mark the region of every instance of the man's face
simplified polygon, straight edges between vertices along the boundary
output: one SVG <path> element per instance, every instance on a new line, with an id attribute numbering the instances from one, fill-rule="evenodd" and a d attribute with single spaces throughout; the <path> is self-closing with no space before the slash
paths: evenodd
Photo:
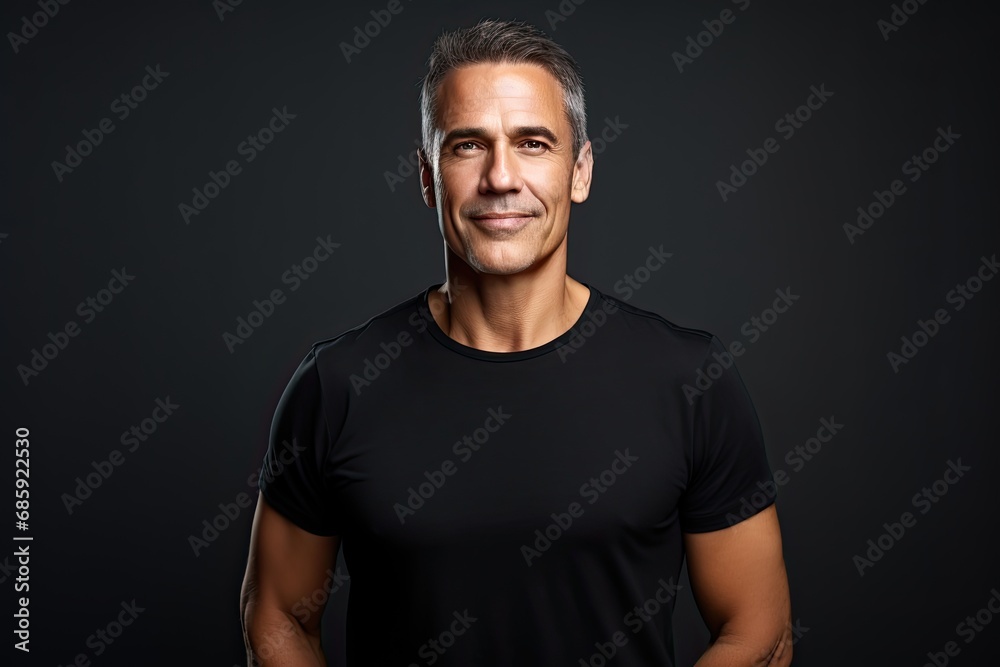
<path id="1" fill-rule="evenodd" d="M 584 146 L 578 162 L 572 152 L 572 130 L 564 112 L 561 86 L 555 78 L 539 65 L 477 64 L 448 72 L 438 90 L 438 127 L 444 139 L 439 152 L 440 192 L 435 186 L 427 169 L 422 165 L 425 202 L 439 210 L 439 224 L 448 247 L 477 271 L 492 274 L 511 274 L 524 271 L 556 250 L 566 239 L 571 202 L 583 203 L 589 194 L 592 160 L 589 140 Z"/>

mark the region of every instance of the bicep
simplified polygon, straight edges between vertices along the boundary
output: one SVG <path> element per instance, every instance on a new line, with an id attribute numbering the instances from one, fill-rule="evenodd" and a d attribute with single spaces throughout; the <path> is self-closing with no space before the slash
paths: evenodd
<path id="1" fill-rule="evenodd" d="M 790 622 L 790 598 L 776 508 L 773 504 L 756 514 L 727 528 L 715 531 L 683 534 L 689 577 L 696 602 L 714 641 L 720 637 L 732 636 L 758 641 L 780 636 Z"/>
<path id="2" fill-rule="evenodd" d="M 263 495 L 259 494 L 251 533 L 250 548 L 245 583 L 245 593 L 257 611 L 277 611 L 294 616 L 307 631 L 318 631 L 324 605 L 320 605 L 317 613 L 312 613 L 307 606 L 299 604 L 303 599 L 316 600 L 314 593 L 325 586 L 328 571 L 335 562 L 340 543 L 340 536 L 319 536 L 300 528 L 268 504 Z"/>

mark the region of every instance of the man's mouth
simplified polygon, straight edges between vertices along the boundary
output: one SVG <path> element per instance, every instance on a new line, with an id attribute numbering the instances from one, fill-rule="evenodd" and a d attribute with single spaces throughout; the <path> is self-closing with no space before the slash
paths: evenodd
<path id="1" fill-rule="evenodd" d="M 515 231 L 526 225 L 534 216 L 523 212 L 498 212 L 484 214 L 471 217 L 475 224 L 483 229 L 499 231 Z"/>

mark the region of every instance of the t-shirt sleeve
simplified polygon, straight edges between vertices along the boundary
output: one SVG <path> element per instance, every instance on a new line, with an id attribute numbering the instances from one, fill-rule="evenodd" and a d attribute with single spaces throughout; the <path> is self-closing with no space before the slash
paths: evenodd
<path id="1" fill-rule="evenodd" d="M 712 336 L 709 350 L 697 376 L 702 386 L 710 381 L 711 385 L 692 398 L 692 466 L 687 487 L 678 506 L 682 532 L 706 532 L 726 528 L 752 516 L 774 503 L 776 496 L 776 488 L 767 458 L 761 427 L 753 404 L 735 365 L 733 357 L 717 337 Z"/>
<path id="2" fill-rule="evenodd" d="M 260 472 L 259 489 L 268 503 L 284 516 L 303 529 L 317 535 L 328 536 L 340 534 L 340 527 L 333 512 L 325 476 L 325 463 L 331 445 L 329 430 L 324 412 L 319 373 L 316 364 L 316 352 L 314 346 L 306 355 L 291 377 L 279 401 L 272 420 L 268 444 Z"/>

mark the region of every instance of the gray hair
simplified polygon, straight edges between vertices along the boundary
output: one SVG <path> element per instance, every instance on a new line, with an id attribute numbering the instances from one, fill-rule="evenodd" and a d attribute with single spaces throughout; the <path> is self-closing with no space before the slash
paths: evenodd
<path id="1" fill-rule="evenodd" d="M 483 63 L 535 64 L 544 68 L 559 81 L 563 92 L 564 110 L 572 130 L 572 147 L 574 159 L 578 158 L 580 151 L 587 139 L 584 88 L 579 66 L 570 54 L 535 27 L 522 21 L 506 21 L 484 19 L 474 26 L 442 34 L 435 40 L 428 62 L 428 71 L 423 80 L 420 95 L 422 146 L 437 179 L 437 169 L 440 147 L 433 139 L 435 132 L 435 120 L 438 109 L 437 98 L 439 84 L 447 73 L 462 66 Z"/>

